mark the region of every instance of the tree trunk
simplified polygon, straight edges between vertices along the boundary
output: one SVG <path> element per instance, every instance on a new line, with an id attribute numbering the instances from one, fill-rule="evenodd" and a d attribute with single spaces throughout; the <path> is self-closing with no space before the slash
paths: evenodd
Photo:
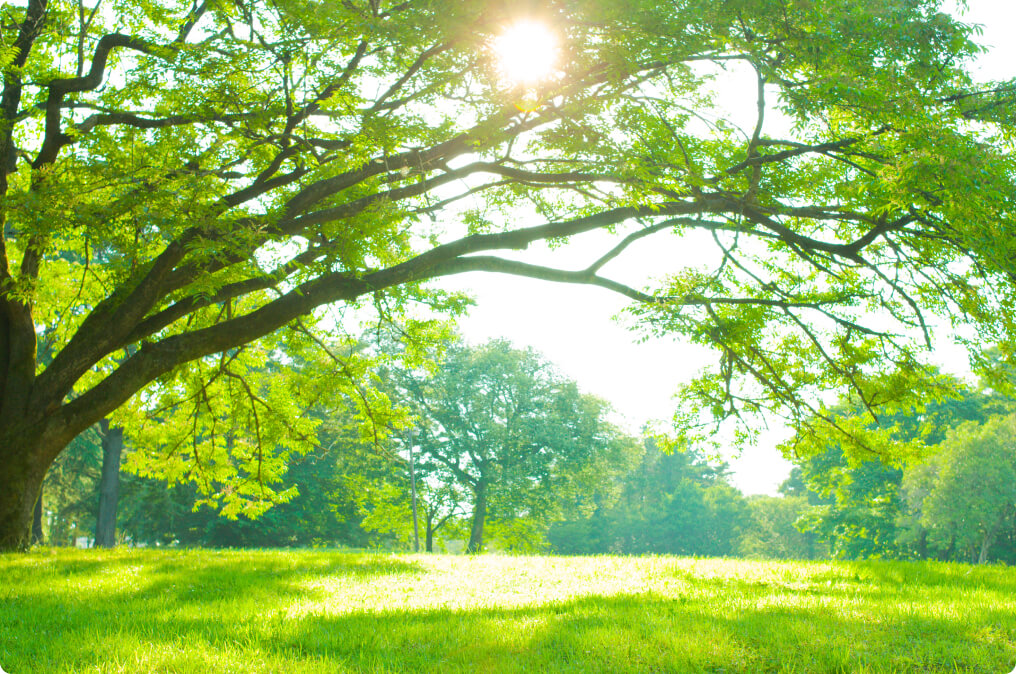
<path id="1" fill-rule="evenodd" d="M 487 507 L 486 492 L 486 484 L 481 482 L 476 489 L 473 514 L 469 541 L 466 550 L 467 553 L 478 553 L 482 550 L 483 534 Z"/>
<path id="2" fill-rule="evenodd" d="M 426 517 L 425 544 L 425 548 L 426 552 L 431 553 L 433 552 L 434 531 L 434 514 L 432 510 L 428 510 Z"/>
<path id="3" fill-rule="evenodd" d="M 31 543 L 33 522 L 36 506 L 39 501 L 44 477 L 52 459 L 46 460 L 45 456 L 55 456 L 56 452 L 46 452 L 39 441 L 0 432 L 0 552 L 26 550 Z"/>
<path id="4" fill-rule="evenodd" d="M 102 444 L 103 454 L 103 463 L 99 491 L 99 504 L 95 534 L 95 547 L 112 548 L 116 543 L 116 527 L 121 456 L 123 447 L 123 429 L 118 426 L 111 426 L 108 420 L 103 419 L 100 423 L 103 434 Z"/>
<path id="5" fill-rule="evenodd" d="M 993 544 L 1004 517 L 1003 515 L 991 526 L 982 539 L 979 555 L 976 563 L 980 565 L 987 562 L 988 553 Z"/>
<path id="6" fill-rule="evenodd" d="M 37 499 L 33 514 L 32 533 L 31 539 L 32 545 L 37 545 L 43 543 L 43 532 L 42 528 L 43 514 L 43 489 L 40 485 L 39 495 Z"/>
<path id="7" fill-rule="evenodd" d="M 956 537 L 954 533 L 951 537 L 949 545 L 947 549 L 944 554 L 940 557 L 940 561 L 952 561 L 954 558 L 956 546 Z"/>
<path id="8" fill-rule="evenodd" d="M 926 560 L 927 556 L 928 544 L 927 546 L 928 531 L 922 528 L 918 541 L 918 548 L 917 552 L 919 559 Z"/>
<path id="9" fill-rule="evenodd" d="M 991 537 L 986 534 L 982 540 L 978 557 L 976 562 L 979 566 L 985 564 L 987 560 L 987 554 L 991 544 Z"/>

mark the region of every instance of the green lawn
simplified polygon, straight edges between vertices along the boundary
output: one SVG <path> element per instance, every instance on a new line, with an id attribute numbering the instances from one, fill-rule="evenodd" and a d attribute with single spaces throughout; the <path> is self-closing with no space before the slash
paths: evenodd
<path id="1" fill-rule="evenodd" d="M 60 672 L 276 672 L 518 671 L 749 672 L 976 672 L 1007 674 L 1016 662 L 1016 569 L 923 563 L 783 563 L 661 557 L 556 557 L 385 555 L 305 551 L 112 551 L 39 550 L 30 554 L 0 556 L 0 665 L 12 674 Z"/>

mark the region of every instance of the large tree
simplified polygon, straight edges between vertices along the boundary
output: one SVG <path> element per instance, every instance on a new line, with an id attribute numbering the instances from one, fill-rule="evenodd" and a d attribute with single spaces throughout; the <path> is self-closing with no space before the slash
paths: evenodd
<path id="1" fill-rule="evenodd" d="M 603 401 L 580 393 L 575 384 L 558 375 L 549 364 L 532 351 L 515 349 L 506 341 L 498 340 L 476 347 L 452 345 L 434 373 L 408 372 L 393 374 L 400 394 L 421 417 L 417 437 L 419 474 L 432 493 L 444 489 L 459 494 L 468 501 L 469 529 L 467 552 L 482 551 L 488 522 L 527 524 L 523 538 L 541 538 L 541 533 L 566 505 L 580 501 L 592 502 L 597 492 L 628 465 L 634 442 L 608 421 L 609 409 Z M 532 547 L 533 539 L 523 542 Z"/>
<path id="2" fill-rule="evenodd" d="M 423 283 L 452 274 L 483 270 L 598 286 L 631 297 L 636 324 L 712 346 L 717 362 L 687 389 L 687 425 L 767 410 L 805 419 L 823 419 L 810 394 L 829 387 L 848 386 L 871 408 L 904 401 L 922 388 L 921 350 L 930 342 L 932 314 L 979 322 L 982 337 L 1003 342 L 1012 332 L 1012 160 L 1007 152 L 1013 88 L 1005 84 L 974 87 L 963 66 L 976 51 L 969 28 L 940 12 L 938 0 L 765 0 L 562 0 L 536 4 L 497 1 L 279 0 L 275 2 L 26 0 L 0 8 L 0 231 L 0 549 L 24 546 L 44 472 L 73 437 L 132 400 L 140 407 L 188 366 L 211 378 L 238 349 L 326 306 L 355 305 L 390 319 L 417 298 L 444 312 L 461 306 Z M 695 268 L 678 268 L 650 288 L 631 287 L 605 275 L 607 265 L 641 239 L 672 233 L 712 244 Z M 496 59 L 495 38 L 522 18 L 543 22 L 557 38 L 556 68 L 544 79 L 524 79 Z M 499 253 L 596 232 L 616 238 L 578 269 L 551 268 Z M 728 72 L 748 73 L 756 83 L 740 93 L 733 118 L 710 106 L 710 82 Z M 360 312 L 334 316 L 324 327 L 344 329 Z M 38 353 L 56 354 L 43 366 Z"/>

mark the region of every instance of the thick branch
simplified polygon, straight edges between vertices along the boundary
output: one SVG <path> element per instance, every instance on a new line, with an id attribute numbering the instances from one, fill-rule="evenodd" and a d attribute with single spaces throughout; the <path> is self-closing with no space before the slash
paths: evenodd
<path id="1" fill-rule="evenodd" d="M 362 294 L 454 272 L 451 266 L 440 266 L 462 255 L 494 249 L 520 249 L 537 240 L 570 236 L 640 216 L 697 212 L 704 207 L 696 202 L 678 202 L 661 208 L 635 207 L 622 208 L 564 222 L 553 223 L 496 234 L 475 235 L 437 247 L 395 266 L 357 278 L 347 274 L 330 274 L 311 281 L 250 313 L 203 329 L 166 338 L 155 344 L 145 345 L 98 385 L 62 408 L 55 432 L 76 434 L 115 409 L 154 378 L 183 363 L 255 340 L 277 329 L 318 306 L 338 301 L 351 301 Z M 62 367 L 49 369 L 40 377 L 39 394 L 51 403 L 58 403 L 61 398 L 53 397 L 65 386 L 67 391 L 88 367 L 80 355 L 87 347 L 80 339 L 83 333 L 94 333 L 93 327 L 86 331 L 84 326 L 59 356 Z M 98 334 L 97 339 L 108 345 L 112 337 Z M 85 322 L 101 320 L 95 312 Z M 112 339 L 123 338 L 118 329 Z M 134 303 L 134 312 L 140 303 Z"/>
<path id="2" fill-rule="evenodd" d="M 31 398 L 37 409 L 44 409 L 60 403 L 80 377 L 98 361 L 122 343 L 123 338 L 150 310 L 162 295 L 163 279 L 184 256 L 186 251 L 182 245 L 172 243 L 152 264 L 149 274 L 125 296 L 114 295 L 100 303 L 82 323 L 72 339 L 57 355 L 37 380 Z"/>
<path id="3" fill-rule="evenodd" d="M 205 124 L 214 122 L 229 123 L 240 121 L 253 115 L 255 113 L 245 114 L 199 115 L 175 115 L 159 118 L 149 117 L 130 112 L 102 112 L 91 115 L 73 127 L 77 135 L 85 134 L 97 126 L 119 125 L 142 129 L 154 129 L 195 124 Z"/>
<path id="4" fill-rule="evenodd" d="M 13 278 L 6 240 L 6 208 L 0 206 L 0 427 L 21 421 L 24 415 L 29 388 L 35 373 L 36 361 L 36 341 L 35 328 L 30 306 L 9 294 Z M 0 104 L 0 204 L 5 200 L 8 189 L 7 173 L 16 165 L 16 149 L 13 141 L 14 121 L 21 100 L 23 87 L 22 72 L 36 39 L 42 30 L 47 8 L 47 0 L 29 0 L 24 20 L 19 27 L 13 46 L 16 53 L 10 65 L 4 69 L 4 86 Z"/>

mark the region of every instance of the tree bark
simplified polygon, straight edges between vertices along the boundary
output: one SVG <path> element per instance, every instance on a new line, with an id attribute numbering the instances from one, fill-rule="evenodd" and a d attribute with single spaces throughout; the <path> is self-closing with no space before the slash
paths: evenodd
<path id="1" fill-rule="evenodd" d="M 434 515 L 433 511 L 428 509 L 426 516 L 425 545 L 426 552 L 431 553 L 433 552 L 434 531 Z"/>
<path id="2" fill-rule="evenodd" d="M 51 452 L 44 452 L 40 442 L 32 438 L 16 437 L 10 434 L 0 434 L 0 551 L 24 551 L 31 545 L 34 514 L 40 497 L 44 476 L 51 462 L 44 459 Z"/>
<path id="3" fill-rule="evenodd" d="M 469 542 L 466 549 L 466 553 L 477 553 L 481 552 L 483 539 L 484 528 L 487 506 L 487 496 L 486 494 L 487 486 L 482 480 L 476 490 Z"/>
<path id="4" fill-rule="evenodd" d="M 102 445 L 103 453 L 103 463 L 99 489 L 99 504 L 95 534 L 95 547 L 113 548 L 116 543 L 116 529 L 120 468 L 123 445 L 123 429 L 118 426 L 111 426 L 107 419 L 103 419 L 100 423 L 103 433 Z"/>
<path id="5" fill-rule="evenodd" d="M 36 501 L 33 517 L 31 541 L 33 545 L 37 545 L 42 544 L 43 540 L 42 519 L 43 521 L 43 489 L 40 485 L 39 495 Z"/>

